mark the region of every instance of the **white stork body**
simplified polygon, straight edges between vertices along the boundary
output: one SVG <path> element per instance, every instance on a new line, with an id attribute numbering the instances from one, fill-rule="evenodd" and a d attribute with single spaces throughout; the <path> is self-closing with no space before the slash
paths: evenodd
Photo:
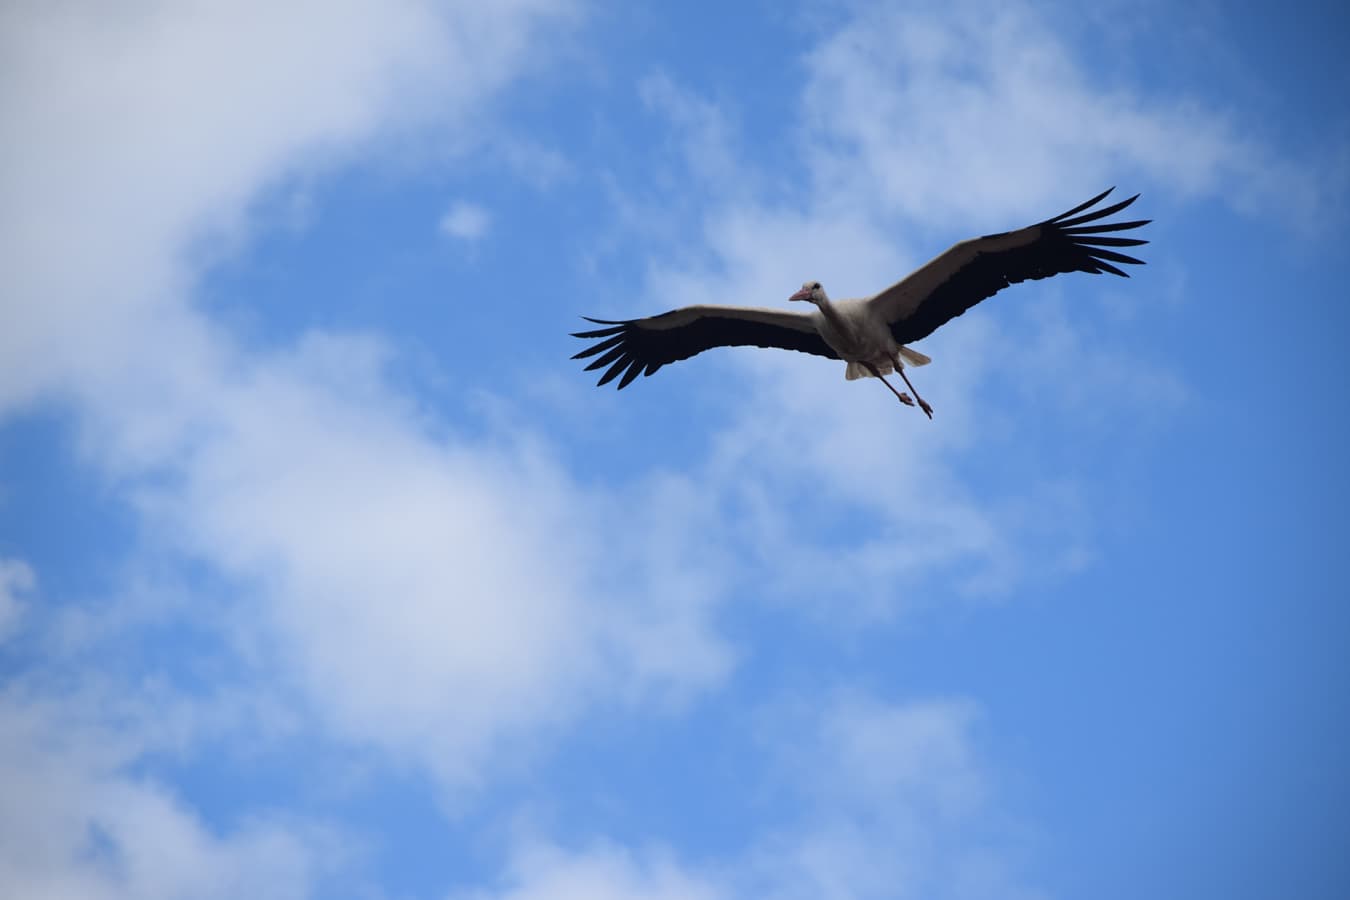
<path id="1" fill-rule="evenodd" d="M 915 390 L 903 370 L 907 360 L 916 366 L 930 362 L 929 358 L 897 343 L 890 328 L 870 299 L 850 299 L 835 303 L 830 300 L 819 282 L 808 282 L 788 300 L 812 301 L 818 308 L 809 317 L 818 334 L 837 355 L 847 363 L 845 376 L 848 381 L 870 376 L 879 378 L 905 405 L 914 405 L 914 398 L 897 390 L 885 379 L 885 375 L 898 371 L 910 389 Z M 915 392 L 919 405 L 931 419 L 933 409 Z"/>
<path id="2" fill-rule="evenodd" d="M 847 380 L 890 374 L 907 364 L 919 366 L 931 361 L 928 357 L 897 343 L 888 325 L 872 311 L 868 299 L 849 299 L 831 302 L 817 282 L 802 286 L 806 296 L 789 298 L 807 300 L 817 303 L 817 311 L 807 314 L 812 326 L 830 348 L 847 363 L 845 374 Z"/>
<path id="3" fill-rule="evenodd" d="M 920 340 L 976 304 L 1012 284 L 1074 271 L 1128 275 L 1111 263 L 1138 264 L 1142 261 L 1107 248 L 1140 245 L 1147 241 L 1107 234 L 1146 225 L 1148 220 L 1088 225 L 1129 206 L 1139 196 L 1078 216 L 1107 196 L 1111 189 L 1058 216 L 1023 229 L 962 241 L 897 283 L 868 298 L 830 301 L 819 282 L 808 282 L 788 299 L 812 302 L 817 308 L 809 312 L 752 307 L 691 305 L 649 318 L 624 321 L 588 320 L 607 327 L 573 335 L 598 341 L 572 358 L 598 357 L 587 366 L 587 371 L 609 366 L 597 384 L 603 385 L 621 375 L 618 386 L 621 390 L 640 374 L 649 376 L 665 364 L 690 357 L 715 346 L 760 346 L 794 350 L 846 361 L 846 379 L 899 373 L 909 385 L 903 366 L 928 364 L 929 358 L 905 345 Z M 911 399 L 886 383 L 901 401 L 912 405 Z M 919 398 L 919 405 L 931 416 L 931 408 Z"/>

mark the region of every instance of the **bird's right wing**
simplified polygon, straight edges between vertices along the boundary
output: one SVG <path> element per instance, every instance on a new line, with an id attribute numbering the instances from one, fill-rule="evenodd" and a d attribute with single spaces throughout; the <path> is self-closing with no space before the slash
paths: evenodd
<path id="1" fill-rule="evenodd" d="M 691 357 L 706 350 L 721 346 L 753 346 L 793 350 L 835 359 L 840 358 L 818 334 L 809 313 L 753 307 L 694 305 L 641 319 L 614 321 L 585 318 L 589 321 L 608 327 L 573 334 L 573 336 L 597 341 L 571 358 L 578 359 L 599 355 L 585 367 L 587 371 L 609 366 L 598 382 L 599 387 L 622 375 L 617 388 L 622 389 L 639 375 L 649 376 L 666 364 Z"/>
<path id="2" fill-rule="evenodd" d="M 963 241 L 866 302 L 875 314 L 887 322 L 897 343 L 906 344 L 920 340 L 945 323 L 1012 284 L 1070 272 L 1107 273 L 1127 277 L 1127 273 L 1112 263 L 1139 265 L 1143 261 L 1113 249 L 1147 244 L 1143 239 L 1116 236 L 1110 233 L 1131 230 L 1147 224 L 1149 220 L 1106 222 L 1098 221 L 1129 207 L 1138 195 L 1100 209 L 1088 211 L 1110 193 L 1111 189 L 1058 216 L 1022 229 Z"/>

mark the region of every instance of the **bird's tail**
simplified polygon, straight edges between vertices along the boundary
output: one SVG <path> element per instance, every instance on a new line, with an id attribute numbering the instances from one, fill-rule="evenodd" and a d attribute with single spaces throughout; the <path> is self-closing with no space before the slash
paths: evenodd
<path id="1" fill-rule="evenodd" d="M 931 358 L 922 353 L 905 346 L 900 346 L 898 353 L 908 365 L 917 367 L 931 363 Z"/>
<path id="2" fill-rule="evenodd" d="M 929 364 L 932 360 L 927 355 L 901 345 L 898 350 L 898 354 L 905 364 L 912 366 L 921 366 Z M 846 370 L 846 379 L 850 381 L 873 376 L 871 369 L 861 362 L 848 362 Z M 892 374 L 895 370 L 895 365 L 888 361 L 883 360 L 876 363 L 875 368 L 882 375 Z"/>
<path id="3" fill-rule="evenodd" d="M 856 380 L 862 378 L 873 377 L 873 372 L 867 366 L 860 362 L 848 362 L 846 369 L 846 380 Z M 890 374 L 894 371 L 894 367 L 890 363 L 882 361 L 875 365 L 874 368 L 883 375 Z"/>

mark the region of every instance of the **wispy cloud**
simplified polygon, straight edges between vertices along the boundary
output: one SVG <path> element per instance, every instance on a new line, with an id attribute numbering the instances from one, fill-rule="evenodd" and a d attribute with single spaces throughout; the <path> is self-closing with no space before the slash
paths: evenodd
<path id="1" fill-rule="evenodd" d="M 813 700 L 814 710 L 785 708 L 766 734 L 773 741 L 788 796 L 799 806 L 799 819 L 762 842 L 751 860 L 749 896 L 804 897 L 1040 897 L 1020 868 L 1024 849 L 1018 828 L 998 803 L 999 792 L 978 749 L 976 735 L 979 709 L 962 698 L 891 703 L 865 694 L 843 693 L 824 702 Z"/>
<path id="2" fill-rule="evenodd" d="M 28 257 L 7 253 L 18 353 L 4 357 L 11 405 L 53 392 L 76 411 L 83 456 L 141 510 L 153 546 L 205 564 L 233 585 L 224 634 L 259 652 L 336 735 L 423 765 L 453 788 L 477 783 L 502 740 L 566 722 L 596 693 L 627 699 L 680 692 L 718 681 L 730 665 L 729 651 L 706 623 L 716 586 L 691 603 L 682 598 L 680 538 L 662 543 L 662 530 L 622 534 L 601 511 L 630 503 L 619 492 L 582 490 L 545 444 L 527 432 L 498 431 L 472 440 L 452 432 L 384 378 L 389 349 L 372 337 L 313 334 L 268 355 L 246 349 L 192 306 L 199 260 L 186 250 L 240 216 L 255 195 L 292 173 L 307 172 L 401 124 L 382 119 L 383 97 L 416 78 L 461 100 L 493 91 L 527 53 L 521 38 L 568 7 L 521 4 L 510 14 L 442 15 L 412 4 L 391 15 L 358 3 L 347 18 L 322 15 L 321 58 L 298 60 L 283 37 L 310 29 L 303 9 L 267 25 L 246 18 L 168 9 L 156 28 L 128 29 L 95 16 L 73 41 L 56 40 L 58 11 L 19 22 L 51 56 L 10 58 L 18 82 L 33 77 L 31 65 L 56 66 L 70 75 L 50 104 L 63 115 L 32 119 L 18 167 L 8 172 L 18 203 L 3 215 L 33 220 Z M 98 127 L 97 97 L 109 89 L 130 112 L 72 184 L 24 181 L 48 154 Z M 482 236 L 487 212 L 466 203 L 451 211 L 446 226 L 465 239 Z M 184 118 L 166 84 L 200 84 L 211 95 Z M 470 33 L 480 67 L 445 69 L 441 60 Z M 250 56 L 249 78 L 229 79 L 221 67 L 241 54 Z M 86 248 L 78 268 L 55 262 L 72 245 Z M 677 506 L 669 504 L 666 521 L 680 528 Z M 116 67 L 119 78 L 107 81 L 100 63 Z M 615 545 L 624 549 L 617 564 L 604 558 Z M 151 186 L 135 196 L 123 184 Z"/>
<path id="3" fill-rule="evenodd" d="M 883 391 L 843 383 L 838 366 L 762 353 L 687 363 L 715 376 L 683 382 L 720 412 L 676 473 L 653 468 L 597 485 L 574 472 L 565 453 L 532 426 L 465 426 L 427 408 L 388 374 L 398 350 L 375 336 L 306 331 L 258 351 L 202 310 L 194 291 L 206 262 L 249 242 L 252 204 L 272 188 L 337 167 L 417 129 L 471 123 L 477 106 L 546 57 L 545 31 L 576 16 L 573 3 L 350 3 L 337 14 L 329 3 L 159 8 L 131 18 L 63 5 L 6 9 L 0 31 L 0 106 L 14 135 L 4 154 L 0 254 L 0 415 L 54 401 L 73 414 L 83 460 L 139 514 L 138 550 L 207 570 L 221 597 L 208 613 L 190 589 L 166 598 L 159 622 L 210 617 L 212 650 L 232 660 L 328 746 L 360 747 L 429 775 L 444 794 L 484 784 L 593 710 L 658 704 L 725 685 L 739 650 L 715 623 L 726 595 L 741 585 L 749 602 L 798 604 L 833 622 L 855 625 L 1072 569 L 1090 556 L 1092 518 L 1081 488 L 1029 455 L 1008 454 L 1003 488 L 976 491 L 964 466 L 973 447 L 1018 447 L 991 393 L 1015 354 L 1031 353 L 1021 377 L 1045 406 L 1116 418 L 1186 391 L 1167 371 L 1147 371 L 1126 336 L 1088 345 L 1080 321 L 1048 313 L 1011 321 L 975 312 L 925 346 L 938 361 L 920 374 L 938 420 L 901 412 Z M 670 122 L 669 179 L 612 186 L 660 205 L 676 189 L 699 223 L 676 247 L 641 247 L 645 310 L 701 299 L 770 304 L 810 276 L 844 296 L 876 290 L 955 238 L 1057 211 L 1123 167 L 1147 182 L 1204 194 L 1274 170 L 1295 184 L 1254 194 L 1262 204 L 1300 194 L 1301 178 L 1208 109 L 1154 101 L 1097 86 L 1028 7 L 1013 5 L 987 19 L 961 6 L 954 20 L 865 6 L 808 54 L 796 150 L 808 179 L 783 186 L 744 158 L 733 113 L 665 75 L 648 78 L 638 91 L 648 110 Z M 487 897 L 1028 896 L 975 746 L 979 707 L 967 701 L 888 702 L 847 692 L 766 726 L 777 767 L 765 777 L 800 808 L 749 837 L 750 850 L 711 867 L 658 848 L 523 841 Z M 301 896 L 319 889 L 335 839 L 326 827 L 267 810 L 222 828 L 136 766 L 175 741 L 158 733 L 169 718 L 181 736 L 221 709 L 127 665 L 113 673 L 57 653 L 48 668 L 0 694 L 0 795 L 0 887 L 10 894 Z M 36 574 L 14 559 L 0 564 L 0 641 L 30 630 Z M 461 201 L 439 223 L 450 238 L 480 241 L 493 227 L 488 210 Z M 575 170 L 552 151 L 529 149 L 502 161 L 543 184 Z M 83 644 L 131 658 L 108 622 L 90 622 Z M 256 742 L 269 739 L 252 712 L 213 726 Z M 142 709 L 102 706 L 120 693 L 134 695 Z"/>
<path id="4" fill-rule="evenodd" d="M 475 242 L 486 236 L 492 224 L 492 218 L 488 210 L 481 206 L 465 201 L 458 201 L 451 206 L 439 221 L 439 229 L 445 236 L 469 242 Z"/>
<path id="5" fill-rule="evenodd" d="M 639 94 L 645 106 L 664 120 L 675 146 L 683 156 L 686 164 L 704 182 L 725 190 L 735 190 L 740 186 L 737 180 L 749 173 L 735 161 L 733 124 L 718 105 L 681 87 L 667 74 L 661 73 L 648 76 L 638 86 Z"/>
<path id="6" fill-rule="evenodd" d="M 889 284 L 959 238 L 1022 225 L 1063 210 L 1116 179 L 1135 177 L 1134 189 L 1162 186 L 1175 193 L 1248 196 L 1256 168 L 1296 180 L 1262 200 L 1265 210 L 1292 214 L 1317 177 L 1299 173 L 1272 148 L 1240 136 L 1226 114 L 1192 100 L 1164 100 L 1098 83 L 1035 4 L 1009 4 L 992 15 L 976 3 L 950 9 L 868 5 L 823 37 L 803 59 L 806 78 L 795 139 L 808 179 L 795 185 L 770 184 L 738 144 L 726 111 L 661 74 L 642 84 L 641 99 L 681 136 L 662 161 L 677 185 L 671 204 L 704 197 L 696 215 L 701 240 L 650 246 L 646 297 L 636 315 L 699 300 L 771 305 L 807 278 L 820 279 L 835 296 L 863 296 Z M 742 559 L 754 561 L 765 595 L 818 597 L 857 587 L 848 610 L 864 619 L 892 615 L 933 597 L 924 581 L 943 584 L 942 596 L 1001 594 L 1027 579 L 1060 577 L 1091 560 L 1093 522 L 1083 490 L 1028 452 L 997 402 L 1009 390 L 1040 418 L 1069 415 L 1097 435 L 1125 418 L 1137 440 L 1186 401 L 1187 387 L 1123 327 L 1096 328 L 1108 279 L 1079 279 L 1011 289 L 924 342 L 936 364 L 913 374 L 938 413 L 931 424 L 888 411 L 885 391 L 840 385 L 830 366 L 788 354 L 710 354 L 683 365 L 715 375 L 689 384 L 739 398 L 703 469 L 716 485 Z M 961 472 L 963 459 L 1008 438 L 1006 477 L 992 491 L 976 492 Z M 622 199 L 656 209 L 663 201 L 646 195 L 659 174 Z M 856 527 L 848 540 L 828 539 L 842 518 Z M 1146 292 L 1151 268 L 1127 287 Z M 1067 291 L 1077 297 L 1074 316 L 1059 300 Z M 1020 307 L 1034 293 L 1037 307 Z"/>
<path id="7" fill-rule="evenodd" d="M 720 676 L 726 653 L 699 623 L 699 605 L 662 604 L 657 573 L 640 564 L 623 572 L 632 594 L 594 580 L 608 539 L 593 497 L 578 489 L 544 449 L 525 440 L 495 434 L 489 444 L 435 437 L 419 422 L 416 410 L 381 382 L 378 347 L 364 340 L 314 336 L 276 360 L 255 360 L 242 383 L 218 382 L 210 396 L 208 419 L 183 422 L 178 428 L 213 434 L 187 455 L 155 464 L 153 480 L 127 471 L 147 519 L 182 550 L 240 581 L 244 618 L 265 625 L 287 667 L 339 732 L 416 758 L 451 783 L 472 783 L 490 745 L 502 733 L 558 723 L 601 684 L 622 683 L 640 689 L 647 678 L 696 683 Z M 668 628 L 688 635 L 666 665 L 646 652 Z M 113 449 L 130 421 L 107 422 L 96 443 Z"/>
<path id="8" fill-rule="evenodd" d="M 24 611 L 24 602 L 20 597 L 35 586 L 35 579 L 31 568 L 24 561 L 16 559 L 0 559 L 0 643 L 4 642 L 18 627 Z"/>
<path id="9" fill-rule="evenodd" d="M 806 95 L 807 120 L 814 133 L 817 186 L 822 195 L 926 224 L 972 226 L 982 232 L 1014 224 L 1030 210 L 1073 201 L 1077 194 L 1109 185 L 1132 173 L 1187 196 L 1220 192 L 1253 211 L 1274 213 L 1294 223 L 1316 211 L 1328 174 L 1344 185 L 1344 165 L 1301 165 L 1284 158 L 1224 112 L 1192 97 L 1153 97 L 1100 82 L 1053 29 L 1045 7 L 1029 3 L 1006 4 L 993 11 L 981 3 L 936 6 L 872 5 L 820 44 L 804 60 L 811 76 Z"/>
<path id="10" fill-rule="evenodd" d="M 727 651 L 706 629 L 700 604 L 676 603 L 643 562 L 605 566 L 597 506 L 528 435 L 467 439 L 436 431 L 410 399 L 385 385 L 378 341 L 317 335 L 268 356 L 243 348 L 192 305 L 202 240 L 244 230 L 248 203 L 282 178 L 319 169 L 403 123 L 397 117 L 459 115 L 523 65 L 536 25 L 571 13 L 569 4 L 527 3 L 481 11 L 354 3 L 340 16 L 328 6 L 158 10 L 136 24 L 67 6 L 7 12 L 4 107 L 22 141 L 4 168 L 5 220 L 21 238 L 3 249 L 6 327 L 0 341 L 0 410 L 55 396 L 75 412 L 84 457 L 144 513 L 149 544 L 204 563 L 233 586 L 222 633 L 241 655 L 258 654 L 287 691 L 343 739 L 384 749 L 461 786 L 477 781 L 501 736 L 562 722 L 594 693 L 628 696 L 714 681 L 727 669 Z M 78 890 L 140 896 L 304 895 L 312 856 L 286 829 L 266 825 L 224 837 L 213 833 L 163 789 L 120 773 L 146 751 L 133 720 L 116 729 L 128 748 L 110 759 L 88 757 L 104 740 L 88 706 L 55 698 L 32 707 L 10 702 L 0 714 L 10 737 L 3 748 L 7 798 L 47 794 L 11 804 L 5 833 L 25 832 L 0 879 L 9 894 Z M 12 621 L 28 570 L 8 565 L 2 611 Z M 470 209 L 450 223 L 463 234 L 482 232 L 487 220 Z M 622 594 L 591 573 L 623 580 Z M 47 723 L 68 718 L 81 727 L 63 730 Z M 293 53 L 298 34 L 313 52 Z"/>
<path id="11" fill-rule="evenodd" d="M 0 694 L 0 787 L 8 801 L 0 808 L 0 885 L 7 895 L 106 898 L 238 897 L 295 898 L 310 896 L 351 849 L 335 829 L 274 810 L 254 810 L 248 820 L 228 829 L 212 828 L 191 808 L 155 782 L 129 770 L 148 754 L 170 750 L 183 735 L 182 705 L 147 693 L 129 696 L 123 687 L 86 677 L 75 689 L 33 692 L 28 681 L 11 681 Z"/>
<path id="12" fill-rule="evenodd" d="M 516 850 L 500 890 L 475 890 L 451 895 L 450 900 L 720 900 L 731 896 L 723 887 L 684 868 L 666 852 L 639 853 L 618 845 L 602 845 L 573 853 L 543 842 L 527 842 Z"/>
<path id="13" fill-rule="evenodd" d="M 0 221 L 16 237 L 2 249 L 6 328 L 0 336 L 0 410 L 11 409 L 47 390 L 76 388 L 140 355 L 146 321 L 183 306 L 205 248 L 219 248 L 221 237 L 245 232 L 249 203 L 287 178 L 328 170 L 381 140 L 394 141 L 412 125 L 437 127 L 458 121 L 515 75 L 548 56 L 533 40 L 542 27 L 570 22 L 576 10 L 565 0 L 482 5 L 409 2 L 390 6 L 353 0 L 338 12 L 325 3 L 233 4 L 226 10 L 174 6 L 136 17 L 110 17 L 89 7 L 13 8 L 4 12 L 2 108 L 21 142 L 9 147 L 1 176 L 6 199 Z M 295 52 L 296 35 L 309 35 L 305 54 Z"/>
<path id="14" fill-rule="evenodd" d="M 521 838 L 496 890 L 465 893 L 475 900 L 531 900 L 544 897 L 661 898 L 700 900 L 723 898 L 914 898 L 1041 897 L 1022 870 L 1024 848 L 1018 826 L 1003 813 L 973 735 L 979 711 L 968 701 L 950 700 L 893 703 L 854 693 L 829 697 L 804 697 L 761 716 L 762 749 L 770 762 L 759 783 L 745 788 L 777 799 L 777 805 L 791 810 L 783 820 L 749 837 L 743 852 L 693 862 L 659 846 L 639 848 L 600 842 L 573 849 L 532 838 Z"/>

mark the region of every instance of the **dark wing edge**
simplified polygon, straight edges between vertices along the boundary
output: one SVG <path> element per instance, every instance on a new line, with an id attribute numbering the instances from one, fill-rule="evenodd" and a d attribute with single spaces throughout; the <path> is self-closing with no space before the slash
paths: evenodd
<path id="1" fill-rule="evenodd" d="M 571 334 L 575 337 L 596 342 L 570 358 L 577 359 L 598 356 L 585 367 L 586 372 L 609 366 L 596 384 L 602 386 L 622 375 L 617 386 L 621 391 L 639 375 L 649 376 L 666 364 L 685 359 L 717 346 L 753 346 L 794 350 L 834 359 L 840 358 L 819 335 L 768 323 L 732 318 L 705 316 L 679 326 L 666 328 L 643 327 L 645 323 L 661 317 L 647 319 L 623 320 L 582 319 L 606 327 Z"/>
<path id="2" fill-rule="evenodd" d="M 1038 280 L 1069 272 L 1106 273 L 1129 277 L 1118 265 L 1144 265 L 1144 261 L 1109 248 L 1143 246 L 1148 240 L 1115 236 L 1110 233 L 1134 229 L 1150 223 L 1151 219 L 1105 223 L 1098 221 L 1120 212 L 1136 202 L 1138 194 L 1103 208 L 1089 211 L 1115 190 L 1114 186 L 1082 204 L 1031 227 L 1041 229 L 1036 238 L 1027 244 L 992 250 L 976 247 L 977 254 L 931 292 L 911 315 L 890 324 L 897 343 L 914 343 L 1005 287 L 1027 280 Z M 1016 232 L 983 236 L 975 242 L 987 241 L 996 244 Z"/>

